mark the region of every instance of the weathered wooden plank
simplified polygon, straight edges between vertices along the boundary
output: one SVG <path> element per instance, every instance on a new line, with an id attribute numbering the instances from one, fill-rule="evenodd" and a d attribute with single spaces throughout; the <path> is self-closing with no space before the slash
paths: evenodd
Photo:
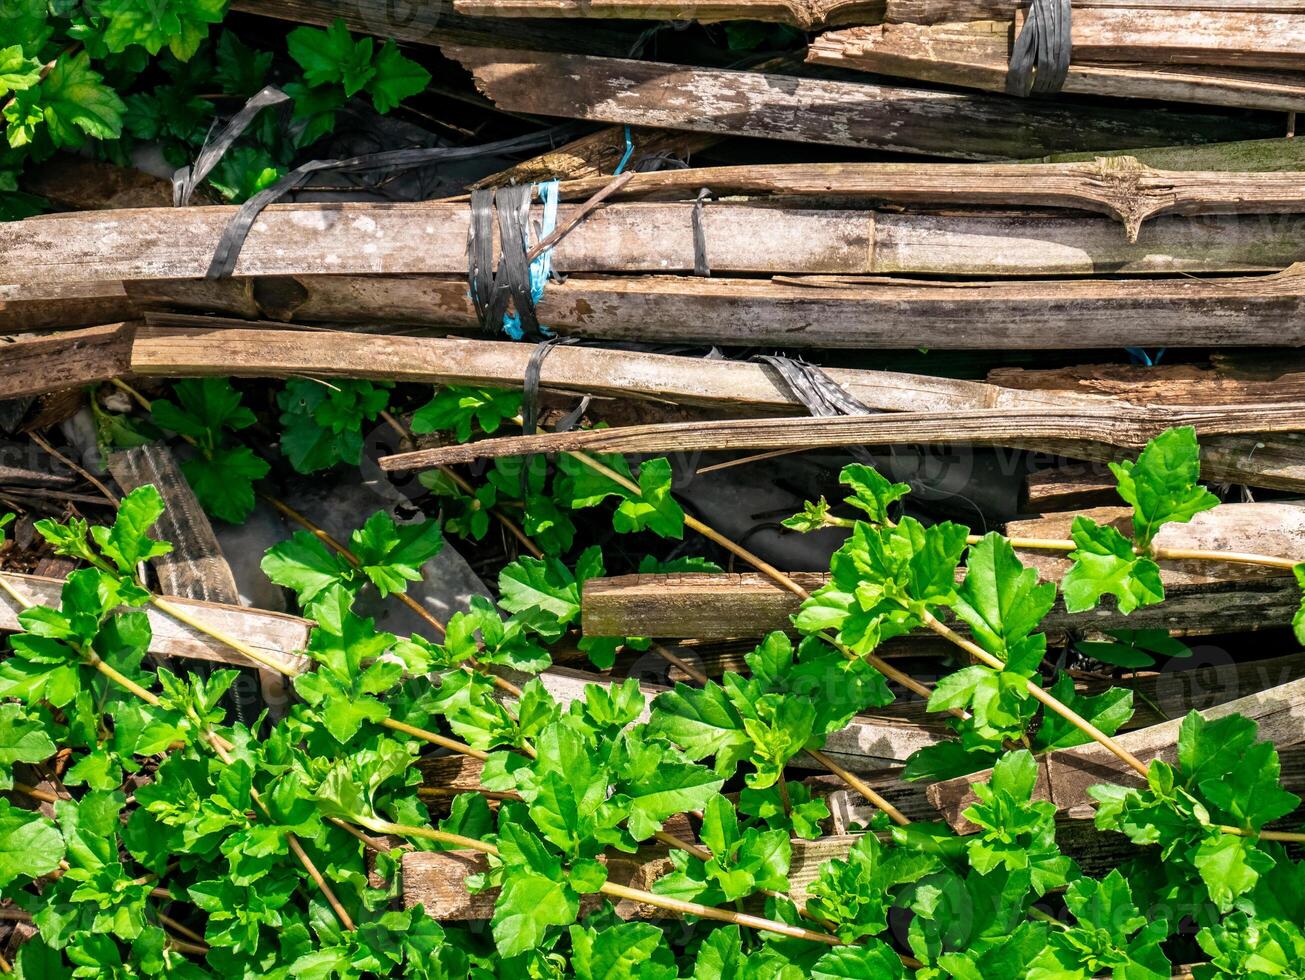
<path id="1" fill-rule="evenodd" d="M 188 615 L 218 631 L 238 638 L 251 647 L 284 665 L 288 673 L 297 674 L 309 669 L 310 660 L 296 652 L 305 649 L 311 623 L 299 617 L 178 597 L 170 600 Z M 221 662 L 234 662 L 230 649 L 212 637 L 150 606 L 145 608 L 153 634 L 149 651 L 166 656 L 188 657 Z M 59 580 L 15 573 L 4 573 L 10 584 L 36 604 L 58 608 L 63 582 Z M 0 592 L 0 630 L 15 631 L 19 629 L 17 614 L 21 609 L 12 597 Z"/>
<path id="2" fill-rule="evenodd" d="M 804 348 L 1060 349 L 1132 346 L 1278 346 L 1305 343 L 1300 324 L 1305 306 L 1305 277 L 1294 271 L 1275 276 L 1219 279 L 1217 283 L 1188 279 L 922 283 L 908 280 L 785 278 L 770 280 L 681 277 L 574 277 L 548 287 L 538 308 L 541 321 L 563 334 L 602 340 Z M 256 279 L 163 281 L 130 284 L 132 299 L 145 309 L 185 309 L 301 323 L 413 324 L 470 331 L 479 328 L 464 280 L 433 277 L 285 276 Z M 973 239 L 974 258 L 1009 256 L 998 239 Z M 1093 263 L 1081 253 L 1064 267 L 1091 270 Z M 1057 250 L 1042 239 L 1043 255 L 1054 256 Z"/>
<path id="3" fill-rule="evenodd" d="M 1143 407 L 1118 405 L 1101 408 L 1080 405 L 1034 410 L 1017 409 L 808 418 L 710 420 L 691 427 L 676 423 L 503 437 L 382 457 L 381 468 L 394 472 L 496 457 L 567 451 L 615 452 L 631 454 L 705 450 L 795 450 L 811 448 L 908 443 L 923 445 L 964 444 L 1043 448 L 1049 443 L 1075 447 L 1075 454 L 1084 459 L 1115 458 L 1118 452 L 1136 450 L 1165 429 L 1187 425 L 1195 426 L 1198 436 L 1297 431 L 1305 424 L 1305 406 L 1301 402 L 1243 406 Z"/>
<path id="4" fill-rule="evenodd" d="M 133 322 L 120 322 L 68 331 L 0 336 L 0 400 L 92 384 L 129 374 L 131 334 L 137 325 Z"/>
<path id="5" fill-rule="evenodd" d="M 145 376 L 288 377 L 302 375 L 519 388 L 533 348 L 516 343 L 466 339 L 366 335 L 337 331 L 242 329 L 237 321 L 214 321 L 203 327 L 142 326 L 132 344 L 130 369 Z M 552 351 L 539 371 L 542 390 L 623 398 L 646 398 L 760 414 L 801 410 L 802 404 L 771 366 L 759 363 L 564 346 Z M 826 374 L 870 407 L 885 410 L 1035 406 L 1064 406 L 1065 395 L 1008 390 L 982 383 L 892 372 L 828 368 Z M 1097 406 L 1102 400 L 1088 396 L 1069 396 L 1069 400 Z"/>
<path id="6" fill-rule="evenodd" d="M 54 285 L 47 289 L 32 285 L 17 287 L 0 285 L 0 335 L 78 326 L 94 326 L 140 318 L 140 310 L 127 296 L 122 284 L 118 282 L 87 283 L 76 282 Z"/>
<path id="7" fill-rule="evenodd" d="M 929 214 L 878 212 L 865 209 L 816 210 L 730 202 L 709 204 L 703 219 L 708 261 L 714 272 L 817 274 L 1069 275 L 1275 271 L 1305 259 L 1305 215 L 1290 181 L 1263 176 L 1246 180 L 1249 210 L 1283 208 L 1295 214 L 1165 216 L 1149 222 L 1130 243 L 1112 220 L 1050 213 L 1000 214 Z M 419 203 L 415 204 L 293 204 L 269 206 L 254 224 L 235 267 L 237 276 L 465 274 L 469 209 L 463 204 Z M 0 225 L 0 277 L 10 296 L 23 299 L 26 289 L 45 295 L 52 284 L 81 282 L 87 278 L 128 281 L 204 278 L 216 244 L 235 210 L 231 206 L 89 212 L 42 216 Z M 694 270 L 693 204 L 636 202 L 607 205 L 593 212 L 554 248 L 554 265 L 565 272 L 688 272 Z M 1236 208 L 1229 180 L 1204 205 L 1158 181 L 1154 191 L 1144 190 L 1126 174 L 1121 178 L 1140 201 L 1125 211 L 1130 233 L 1153 207 Z M 563 224 L 578 205 L 560 208 Z M 976 188 L 969 193 L 987 199 L 987 192 Z"/>
<path id="8" fill-rule="evenodd" d="M 487 44 L 502 46 L 547 47 L 598 54 L 626 53 L 636 41 L 639 31 L 625 26 L 598 26 L 577 32 L 572 24 L 544 20 L 518 25 L 508 22 L 467 16 L 456 11 L 451 0 L 423 0 L 419 3 L 395 3 L 389 0 L 232 0 L 232 10 L 301 23 L 328 26 L 337 18 L 343 19 L 352 32 L 418 44 L 441 45 L 446 43 Z"/>
<path id="9" fill-rule="evenodd" d="M 1273 136 L 1266 124 L 1168 110 L 1145 114 L 1090 106 L 1065 107 L 1009 98 L 789 77 L 756 73 L 539 52 L 523 53 L 500 49 L 446 46 L 443 51 L 472 71 L 481 90 L 504 109 L 570 118 L 781 139 L 969 159 L 1008 159 L 1057 152 Z"/>
<path id="10" fill-rule="evenodd" d="M 719 639 L 761 636 L 775 629 L 791 629 L 790 617 L 800 608 L 800 598 L 757 573 L 728 574 L 632 575 L 588 580 L 582 594 L 584 630 L 593 635 L 641 635 L 677 638 Z M 1069 615 L 1059 600 L 1043 624 L 1045 628 L 1111 629 L 1155 627 L 1230 632 L 1289 623 L 1299 603 L 1299 592 L 1292 577 L 1241 566 L 1161 562 L 1167 598 L 1162 604 L 1140 608 L 1124 617 L 1110 604 L 1085 613 Z M 1157 538 L 1158 547 L 1211 547 L 1296 558 L 1305 557 L 1305 513 L 1299 504 L 1226 504 L 1201 514 L 1189 524 L 1165 526 Z M 1058 513 L 1034 522 L 1015 522 L 1007 532 L 1064 538 L 1074 515 Z M 1028 552 L 1022 557 L 1052 581 L 1064 572 L 1063 558 Z M 799 585 L 811 592 L 828 581 L 824 573 L 792 573 Z"/>
<path id="11" fill-rule="evenodd" d="M 906 204 L 962 204 L 1001 207 L 1024 205 L 1084 209 L 1107 214 L 1123 222 L 1133 243 L 1143 220 L 1162 213 L 1297 213 L 1305 211 L 1305 184 L 1295 172 L 1250 173 L 1157 171 L 1128 156 L 1099 158 L 1080 164 L 805 164 L 695 168 L 636 174 L 612 196 L 612 200 L 691 199 L 705 186 L 718 195 L 795 198 L 810 196 L 841 202 L 867 200 Z M 563 200 L 585 200 L 608 184 L 606 177 L 566 181 L 559 187 Z M 1299 100 L 1305 103 L 1305 78 L 1303 74 Z"/>
<path id="12" fill-rule="evenodd" d="M 819 35 L 808 49 L 808 62 L 994 92 L 1005 92 L 1012 27 L 1003 20 L 928 25 L 895 24 L 852 27 Z M 1133 64 L 1100 64 L 1076 60 L 1070 66 L 1062 91 L 1067 94 L 1146 99 L 1287 111 L 1294 111 L 1305 103 L 1305 73 L 1293 72 L 1199 66 L 1181 67 Z"/>
<path id="13" fill-rule="evenodd" d="M 1085 6 L 1075 10 L 1071 22 L 1071 38 L 1074 60 L 1116 62 L 1126 61 L 1168 64 L 1207 64 L 1290 69 L 1299 70 L 1305 45 L 1305 13 L 1264 10 L 1192 10 L 1103 6 Z M 1016 28 L 1022 27 L 1023 10 L 1016 10 Z"/>
<path id="14" fill-rule="evenodd" d="M 1072 818 L 1089 818 L 1095 805 L 1087 793 L 1088 787 L 1101 783 L 1141 785 L 1140 776 L 1100 745 L 1092 744 L 1038 756 L 1039 776 L 1033 798 L 1054 801 L 1058 811 Z M 1282 685 L 1201 711 L 1208 721 L 1237 713 L 1258 722 L 1258 737 L 1287 747 L 1305 742 L 1305 678 L 1299 678 Z M 933 784 L 927 791 L 930 800 L 953 828 L 962 833 L 977 831 L 961 814 L 974 799 L 971 786 L 990 777 L 990 770 Z M 1157 725 L 1116 736 L 1117 743 L 1145 763 L 1159 757 L 1173 765 L 1177 756 L 1177 740 L 1182 721 L 1181 717 Z"/>
<path id="15" fill-rule="evenodd" d="M 1135 404 L 1252 404 L 1277 399 L 1305 399 L 1305 356 L 1295 351 L 1276 351 L 1271 354 L 1240 352 L 1216 353 L 1208 364 L 1159 364 L 1148 366 L 1115 363 L 1074 365 L 1057 368 L 998 368 L 989 372 L 988 380 L 993 384 L 1030 391 L 1061 392 L 1118 399 Z"/>

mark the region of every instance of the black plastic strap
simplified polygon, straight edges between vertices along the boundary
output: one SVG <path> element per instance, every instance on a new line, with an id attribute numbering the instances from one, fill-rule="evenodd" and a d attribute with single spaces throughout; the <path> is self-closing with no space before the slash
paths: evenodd
<path id="1" fill-rule="evenodd" d="M 782 356 L 760 355 L 756 359 L 768 364 L 776 370 L 790 391 L 808 410 L 813 416 L 824 417 L 877 414 L 874 410 L 857 399 L 818 367 Z"/>
<path id="2" fill-rule="evenodd" d="M 1026 96 L 1032 93 L 1053 94 L 1060 91 L 1066 79 L 1071 60 L 1071 0 L 1031 0 L 1023 28 L 1015 40 L 1010 59 L 1006 85 L 1007 94 Z"/>
<path id="3" fill-rule="evenodd" d="M 499 232 L 499 249 L 500 259 L 495 282 L 496 290 L 502 283 L 502 295 L 511 299 L 525 337 L 538 338 L 540 334 L 530 283 L 530 264 L 527 259 L 529 216 L 534 187 L 530 183 L 497 189 L 495 200 Z M 499 315 L 493 322 L 481 324 L 484 329 L 499 329 Z"/>
<path id="4" fill-rule="evenodd" d="M 209 130 L 192 166 L 182 167 L 175 172 L 172 179 L 174 206 L 189 206 L 195 189 L 220 161 L 226 152 L 264 108 L 287 102 L 290 97 L 274 85 L 268 85 L 249 99 L 246 103 L 219 131 L 215 123 Z"/>
<path id="5" fill-rule="evenodd" d="M 386 151 L 337 160 L 316 160 L 303 164 L 245 202 L 232 217 L 220 238 L 207 274 L 209 279 L 221 279 L 232 275 L 241 248 L 254 222 L 265 207 L 285 194 L 302 186 L 315 174 L 325 172 L 344 173 L 395 172 L 436 163 L 444 163 L 494 155 L 528 152 L 554 145 L 557 140 L 574 132 L 575 126 L 567 125 L 528 135 L 474 146 L 414 148 Z"/>
<path id="6" fill-rule="evenodd" d="M 692 215 L 692 224 L 694 247 L 694 274 L 701 277 L 710 277 L 710 270 L 707 257 L 704 218 L 704 206 L 707 199 L 711 197 L 712 193 L 709 188 L 702 187 L 695 200 Z"/>
<path id="7" fill-rule="evenodd" d="M 523 376 L 522 421 L 522 434 L 533 435 L 537 430 L 540 405 L 539 391 L 543 362 L 556 346 L 577 344 L 579 337 L 552 337 L 539 342 L 530 356 Z"/>

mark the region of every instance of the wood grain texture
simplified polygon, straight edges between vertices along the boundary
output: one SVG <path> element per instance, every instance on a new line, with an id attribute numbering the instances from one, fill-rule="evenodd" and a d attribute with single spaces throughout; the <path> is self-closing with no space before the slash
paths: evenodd
<path id="1" fill-rule="evenodd" d="M 1052 213 L 897 213 L 851 208 L 826 210 L 719 201 L 706 206 L 703 222 L 708 260 L 713 272 L 857 275 L 911 273 L 989 277 L 1278 271 L 1305 258 L 1305 213 L 1173 215 L 1155 218 L 1136 231 L 1146 212 L 1181 197 L 1159 186 L 1153 195 L 1127 176 L 1101 196 L 1115 196 L 1138 240 L 1131 243 L 1112 219 Z M 469 210 L 465 204 L 304 204 L 271 205 L 256 219 L 236 264 L 236 276 L 465 274 Z M 90 277 L 102 281 L 203 279 L 216 244 L 235 210 L 229 206 L 89 212 L 44 216 L 0 225 L 0 280 L 9 296 L 46 295 L 53 285 L 77 283 Z M 695 266 L 691 203 L 630 203 L 609 204 L 594 212 L 554 248 L 554 266 L 563 272 L 691 272 Z M 1264 207 L 1298 208 L 1299 190 L 1266 190 Z M 1230 182 L 1211 208 L 1234 207 Z M 1278 279 L 1260 284 L 1268 295 L 1289 282 Z M 561 207 L 558 221 L 565 224 L 576 204 Z M 1245 185 L 1266 187 L 1274 181 L 1251 179 Z M 710 294 L 712 283 L 695 280 L 697 288 Z"/>
<path id="2" fill-rule="evenodd" d="M 1039 775 L 1032 798 L 1052 801 L 1060 812 L 1072 818 L 1087 819 L 1093 814 L 1094 803 L 1087 793 L 1089 787 L 1103 782 L 1131 786 L 1142 784 L 1138 774 L 1096 743 L 1081 747 L 1053 752 L 1038 757 Z M 1298 678 L 1287 683 L 1201 711 L 1208 721 L 1236 713 L 1255 721 L 1259 725 L 1258 738 L 1286 746 L 1298 745 L 1305 740 L 1305 678 Z M 972 784 L 990 778 L 990 770 L 936 783 L 928 788 L 928 797 L 950 825 L 961 834 L 979 830 L 961 815 L 973 799 Z M 1145 763 L 1159 757 L 1172 765 L 1177 759 L 1177 739 L 1183 719 L 1177 718 L 1164 723 L 1116 736 L 1119 744 Z"/>
<path id="3" fill-rule="evenodd" d="M 218 321 L 206 327 L 145 326 L 138 329 L 131 349 L 130 370 L 143 376 L 288 377 L 299 375 L 376 379 L 446 385 L 519 388 L 534 348 L 519 343 L 465 339 L 365 335 L 338 331 L 243 329 L 238 321 Z M 565 346 L 552 350 L 539 373 L 543 390 L 618 398 L 643 398 L 756 414 L 790 412 L 803 406 L 773 368 L 760 363 Z M 1019 391 L 976 382 L 901 373 L 830 368 L 827 375 L 872 408 L 894 411 L 954 408 L 1064 406 L 1066 399 L 1096 406 L 1101 398 Z"/>
<path id="4" fill-rule="evenodd" d="M 379 460 L 383 469 L 396 472 L 488 458 L 566 451 L 640 453 L 706 450 L 765 450 L 900 444 L 1008 446 L 1018 448 L 1044 448 L 1048 443 L 1074 448 L 1074 455 L 1084 459 L 1112 459 L 1122 452 L 1136 451 L 1165 429 L 1187 425 L 1194 426 L 1198 436 L 1297 431 L 1305 427 L 1305 404 L 1295 402 L 1244 406 L 1142 407 L 1118 405 L 1099 408 L 1083 405 L 1052 409 L 1004 409 L 811 418 L 709 420 L 691 427 L 676 423 L 627 426 L 619 428 L 503 437 L 388 456 Z"/>
<path id="5" fill-rule="evenodd" d="M 1305 170 L 1305 143 L 1297 137 L 1234 141 L 1197 145 L 1157 147 L 1133 149 L 1128 152 L 1150 166 L 1174 170 L 1212 170 L 1264 172 Z M 1048 162 L 1081 162 L 1095 158 L 1098 154 L 1073 153 L 1051 155 L 1035 160 L 1024 161 L 1029 163 Z"/>
<path id="6" fill-rule="evenodd" d="M 1305 13 L 1268 10 L 1166 9 L 1156 6 L 1147 9 L 1107 6 L 1087 6 L 1074 10 L 1071 25 L 1073 60 L 1116 62 L 1127 61 L 1163 64 L 1208 64 L 1300 70 L 1305 49 Z M 1021 25 L 1023 10 L 1016 11 L 1017 30 Z"/>
<path id="7" fill-rule="evenodd" d="M 1005 91 L 1013 26 L 1006 20 L 927 25 L 892 24 L 852 27 L 819 35 L 807 50 L 809 63 L 995 92 Z M 1144 99 L 1285 111 L 1294 111 L 1305 104 L 1305 78 L 1298 60 L 1293 72 L 1201 66 L 1173 66 L 1134 64 L 1101 64 L 1074 60 L 1071 64 L 1062 90 L 1065 94 Z"/>
<path id="8" fill-rule="evenodd" d="M 131 335 L 136 326 L 135 322 L 120 322 L 67 331 L 0 336 L 0 400 L 93 384 L 129 373 Z"/>
<path id="9" fill-rule="evenodd" d="M 516 111 L 597 121 L 789 140 L 979 160 L 1012 159 L 1079 150 L 1124 150 L 1132 147 L 1271 136 L 1268 128 L 1250 120 L 1236 123 L 1197 113 L 1160 110 L 1144 114 L 1091 106 L 1062 107 L 1009 98 L 789 77 L 752 72 L 693 68 L 650 62 L 450 45 L 443 51 L 472 71 L 480 90 L 503 108 Z"/>
<path id="10" fill-rule="evenodd" d="M 310 668 L 310 660 L 296 652 L 305 649 L 310 623 L 298 617 L 178 597 L 168 597 L 189 615 L 218 631 L 235 637 L 283 665 L 290 674 L 298 674 Z M 229 648 L 207 635 L 170 617 L 151 606 L 145 608 L 153 634 L 149 651 L 166 656 L 186 657 L 221 662 L 238 662 L 242 665 L 258 666 L 249 661 L 233 657 Z M 6 572 L 8 581 L 35 603 L 58 609 L 63 584 L 61 580 Z M 0 630 L 15 631 L 19 628 L 17 614 L 20 610 L 13 597 L 0 593 Z"/>

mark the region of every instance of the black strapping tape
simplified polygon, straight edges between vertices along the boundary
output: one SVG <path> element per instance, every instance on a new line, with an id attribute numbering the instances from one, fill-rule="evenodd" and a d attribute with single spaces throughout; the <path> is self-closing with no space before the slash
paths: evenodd
<path id="1" fill-rule="evenodd" d="M 1067 77 L 1072 51 L 1071 28 L 1071 0 L 1031 0 L 1023 28 L 1015 40 L 1010 58 L 1006 86 L 1006 93 L 1023 97 L 1032 93 L 1053 94 L 1061 90 Z"/>

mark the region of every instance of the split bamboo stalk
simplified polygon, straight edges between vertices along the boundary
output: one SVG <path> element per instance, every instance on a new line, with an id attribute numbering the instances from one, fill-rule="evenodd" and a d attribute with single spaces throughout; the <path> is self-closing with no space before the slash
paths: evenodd
<path id="1" fill-rule="evenodd" d="M 1108 218 L 1035 211 L 1008 213 L 901 213 L 854 208 L 824 210 L 734 202 L 708 204 L 703 221 L 708 259 L 712 272 L 850 276 L 907 273 L 974 277 L 1200 273 L 1276 271 L 1305 259 L 1305 217 L 1290 177 L 1262 176 L 1244 181 L 1251 207 L 1292 213 L 1168 215 L 1148 221 L 1135 244 Z M 202 279 L 234 207 L 76 212 L 0 224 L 0 281 L 13 299 L 46 296 L 54 283 Z M 469 209 L 464 204 L 289 204 L 269 206 L 252 228 L 236 264 L 236 276 L 447 274 L 465 277 Z M 632 203 L 609 204 L 593 212 L 554 248 L 554 265 L 567 273 L 694 271 L 695 256 L 692 203 Z M 1095 202 L 1082 193 L 1084 181 L 1073 175 L 1038 199 L 1111 210 L 1124 216 L 1131 233 L 1148 213 L 1171 207 L 1223 212 L 1240 206 L 1232 198 L 1233 181 L 1214 174 L 1194 196 L 1174 187 L 1183 181 L 1136 181 L 1126 172 Z M 934 195 L 922 178 L 898 178 L 905 200 Z M 991 192 L 971 182 L 969 195 L 991 201 Z M 696 278 L 688 282 L 709 294 L 714 284 Z M 579 205 L 565 205 L 558 218 L 564 224 Z M 939 191 L 942 204 L 964 198 Z M 1016 173 L 1004 175 L 1005 187 L 1021 179 Z"/>
<path id="2" fill-rule="evenodd" d="M 847 146 L 978 160 L 1013 159 L 1051 153 L 1274 136 L 1270 121 L 1238 120 L 1187 111 L 1154 110 L 1147 112 L 1092 106 L 1067 107 L 1013 98 L 790 77 L 763 73 L 686 67 L 645 61 L 449 45 L 443 52 L 472 71 L 480 90 L 502 108 L 540 115 Z"/>

